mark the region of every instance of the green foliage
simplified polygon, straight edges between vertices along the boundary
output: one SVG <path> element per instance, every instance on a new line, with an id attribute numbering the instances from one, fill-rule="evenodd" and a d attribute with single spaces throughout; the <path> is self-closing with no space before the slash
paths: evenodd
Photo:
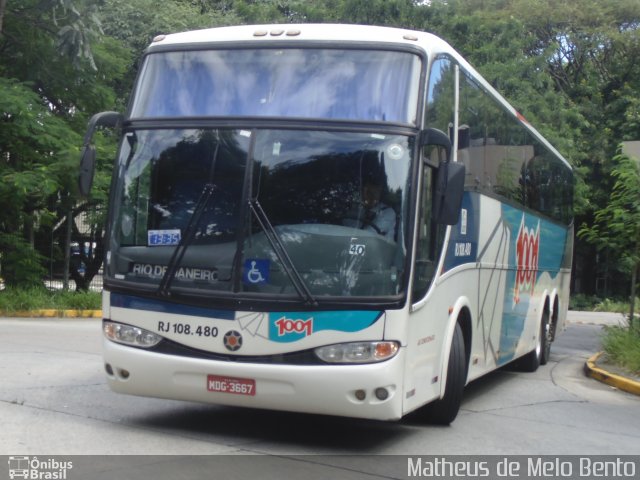
<path id="1" fill-rule="evenodd" d="M 54 215 L 50 207 L 50 198 L 57 198 L 63 184 L 69 184 L 70 164 L 76 163 L 77 147 L 80 138 L 66 123 L 43 106 L 41 98 L 31 89 L 28 83 L 0 77 L 0 155 L 5 161 L 0 164 L 0 200 L 4 208 L 0 211 L 0 252 L 4 275 L 8 283 L 31 285 L 42 278 L 43 271 L 40 265 L 41 258 L 27 241 L 37 224 L 50 224 Z M 24 238 L 17 236 L 22 230 Z"/>
<path id="2" fill-rule="evenodd" d="M 596 304 L 593 309 L 593 311 L 598 312 L 612 312 L 617 313 L 628 314 L 629 310 L 629 301 L 622 299 L 604 299 Z M 639 306 L 640 308 L 640 303 L 637 297 L 635 303 L 636 310 Z"/>
<path id="3" fill-rule="evenodd" d="M 95 310 L 101 308 L 101 294 L 94 292 L 49 291 L 41 286 L 40 287 L 24 288 L 16 288 L 8 287 L 0 292 L 0 311 L 7 314 L 24 311 L 43 309 L 57 309 L 64 310 L 68 309 L 81 310 Z"/>
<path id="4" fill-rule="evenodd" d="M 613 159 L 612 177 L 615 181 L 607 204 L 595 212 L 594 220 L 591 225 L 583 224 L 577 235 L 598 247 L 601 250 L 605 249 L 615 254 L 617 259 L 617 266 L 620 271 L 629 273 L 636 269 L 640 259 L 640 174 L 637 161 L 623 154 L 618 154 Z"/>
<path id="5" fill-rule="evenodd" d="M 127 48 L 111 39 L 103 38 L 97 8 L 102 2 L 98 0 L 26 0 L 18 2 L 7 1 L 3 16 L 2 33 L 0 37 L 0 172 L 0 200 L 4 208 L 0 211 L 0 264 L 7 283 L 30 285 L 42 280 L 41 256 L 33 249 L 34 239 L 44 236 L 51 238 L 51 227 L 61 221 L 76 202 L 76 179 L 81 141 L 88 115 L 118 106 L 116 89 L 118 80 L 128 72 Z M 106 182 L 102 181 L 102 197 L 106 197 Z M 113 156 L 105 169 L 109 172 Z"/>
<path id="6" fill-rule="evenodd" d="M 106 35 L 121 42 L 133 50 L 136 60 L 151 42 L 154 37 L 158 35 L 231 24 L 240 23 L 240 18 L 235 14 L 235 10 L 226 8 L 222 5 L 215 6 L 215 2 L 194 2 L 176 1 L 158 2 L 154 0 L 109 0 L 101 7 L 100 12 L 103 28 Z M 255 5 L 256 9 L 265 10 L 268 6 L 264 1 Z"/>
<path id="7" fill-rule="evenodd" d="M 592 296 L 584 294 L 575 294 L 571 295 L 569 309 L 579 311 L 594 311 L 594 309 L 598 304 L 602 302 L 602 299 L 596 296 Z"/>
<path id="8" fill-rule="evenodd" d="M 603 347 L 609 360 L 635 374 L 640 374 L 640 329 L 637 327 L 628 328 L 614 327 L 608 327 L 602 340 Z"/>
<path id="9" fill-rule="evenodd" d="M 629 312 L 629 304 L 628 300 L 621 298 L 607 298 L 603 299 L 597 296 L 594 296 L 582 294 L 571 294 L 569 309 L 579 311 L 610 312 L 626 314 Z M 635 303 L 636 311 L 640 311 L 640 298 L 636 298 Z"/>
<path id="10" fill-rule="evenodd" d="M 38 285 L 42 285 L 42 279 L 45 273 L 42 256 L 34 250 L 32 246 L 19 236 L 5 233 L 0 233 L 0 246 L 2 266 L 2 274 L 5 284 L 11 286 L 21 286 L 30 287 Z"/>

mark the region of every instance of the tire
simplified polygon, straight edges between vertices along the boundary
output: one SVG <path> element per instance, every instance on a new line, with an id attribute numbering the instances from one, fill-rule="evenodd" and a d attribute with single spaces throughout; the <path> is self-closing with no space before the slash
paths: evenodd
<path id="1" fill-rule="evenodd" d="M 547 363 L 550 353 L 550 343 L 549 338 L 550 332 L 549 315 L 546 309 L 542 316 L 536 343 L 536 347 L 530 352 L 520 359 L 517 363 L 519 370 L 526 372 L 535 372 L 539 366 Z"/>
<path id="2" fill-rule="evenodd" d="M 550 323 L 549 313 L 545 311 L 542 318 L 541 333 L 542 346 L 541 350 L 540 365 L 547 365 L 550 355 L 552 334 L 551 321 Z"/>
<path id="3" fill-rule="evenodd" d="M 450 352 L 447 370 L 447 376 L 444 397 L 431 403 L 422 408 L 422 414 L 423 420 L 429 423 L 437 425 L 448 425 L 453 422 L 459 411 L 462 399 L 464 387 L 466 382 L 466 375 L 467 371 L 465 345 L 462 330 L 459 324 L 456 324 Z"/>

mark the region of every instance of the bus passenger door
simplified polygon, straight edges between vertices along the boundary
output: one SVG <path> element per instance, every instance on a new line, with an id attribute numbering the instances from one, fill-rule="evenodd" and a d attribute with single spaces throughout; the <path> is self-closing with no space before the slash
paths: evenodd
<path id="1" fill-rule="evenodd" d="M 413 279 L 410 290 L 411 304 L 408 325 L 407 367 L 405 371 L 405 397 L 403 410 L 407 412 L 437 397 L 440 393 L 441 386 L 439 382 L 444 339 L 448 321 L 447 310 L 438 304 L 448 300 L 439 295 L 427 296 L 437 272 L 446 233 L 446 225 L 437 223 L 434 210 L 435 187 L 441 162 L 447 161 L 448 153 L 440 141 L 430 145 L 428 137 L 421 148 L 417 231 L 413 262 Z M 450 138 L 451 150 L 455 152 L 456 108 L 456 65 L 447 57 L 434 59 L 430 72 L 424 126 L 425 130 L 439 131 Z"/>

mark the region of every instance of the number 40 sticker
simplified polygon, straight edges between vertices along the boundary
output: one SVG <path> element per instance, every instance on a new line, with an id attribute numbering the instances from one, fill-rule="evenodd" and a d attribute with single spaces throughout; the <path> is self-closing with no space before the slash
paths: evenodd
<path id="1" fill-rule="evenodd" d="M 364 256 L 366 246 L 363 244 L 350 243 L 349 254 L 351 255 Z"/>

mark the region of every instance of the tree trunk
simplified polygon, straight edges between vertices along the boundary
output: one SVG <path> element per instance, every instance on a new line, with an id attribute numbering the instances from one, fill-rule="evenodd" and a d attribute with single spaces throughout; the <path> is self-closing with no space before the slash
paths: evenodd
<path id="1" fill-rule="evenodd" d="M 67 225 L 65 234 L 64 249 L 64 261 L 63 284 L 63 290 L 66 291 L 69 289 L 69 274 L 70 268 L 71 240 L 72 232 L 73 216 L 72 211 L 70 208 L 67 214 Z"/>
<path id="2" fill-rule="evenodd" d="M 6 9 L 7 0 L 0 0 L 0 36 L 2 36 L 3 28 L 3 22 Z"/>
<path id="3" fill-rule="evenodd" d="M 638 265 L 635 265 L 632 271 L 631 285 L 630 302 L 629 326 L 631 330 L 634 325 L 634 316 L 636 292 L 637 275 L 638 269 Z"/>

